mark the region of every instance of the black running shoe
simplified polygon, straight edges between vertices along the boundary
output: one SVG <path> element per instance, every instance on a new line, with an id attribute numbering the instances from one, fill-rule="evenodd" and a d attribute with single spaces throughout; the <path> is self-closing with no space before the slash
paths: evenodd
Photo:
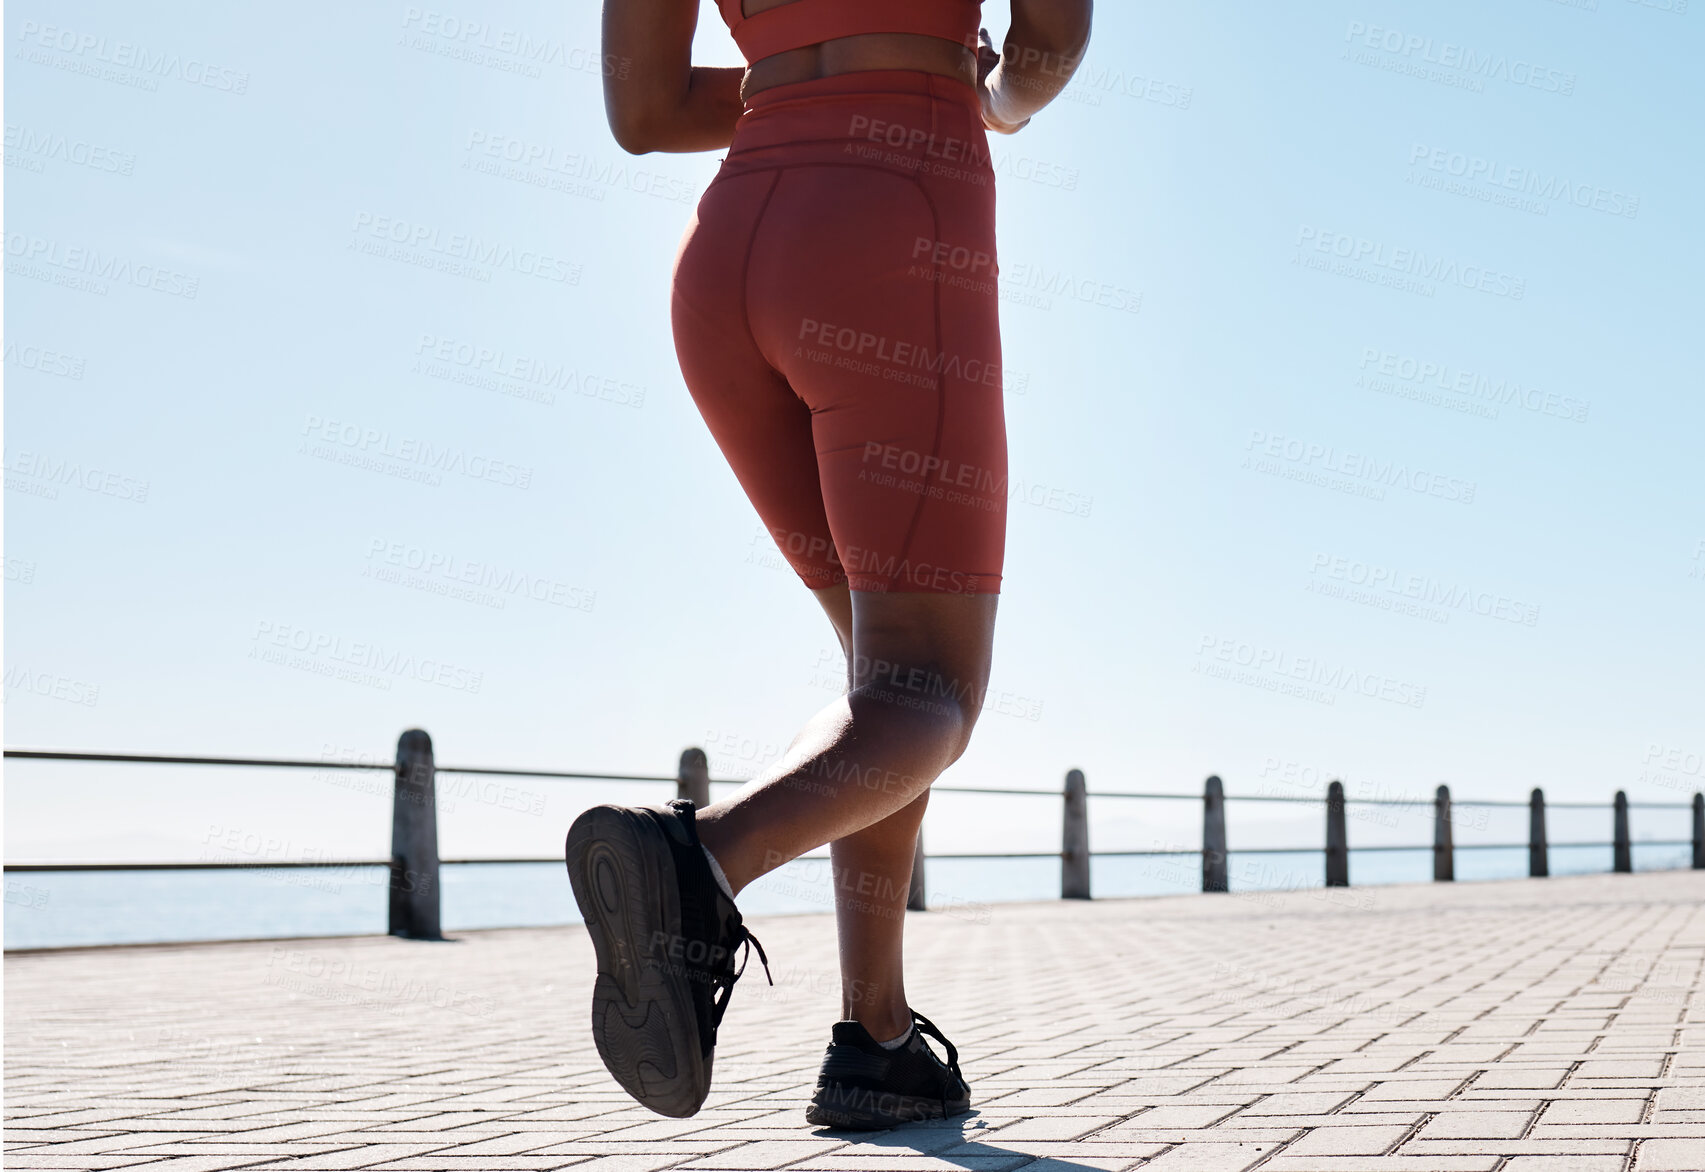
<path id="1" fill-rule="evenodd" d="M 956 1047 L 929 1020 L 912 1010 L 914 1028 L 906 1043 L 891 1050 L 882 1048 L 857 1021 L 836 1022 L 806 1119 L 813 1124 L 836 1129 L 877 1130 L 916 1120 L 951 1117 L 970 1110 L 970 1090 L 959 1069 Z M 924 1040 L 925 1033 L 939 1040 L 947 1051 L 945 1066 Z"/>
<path id="2" fill-rule="evenodd" d="M 676 799 L 663 806 L 629 807 L 605 805 L 586 810 L 574 821 L 566 840 L 566 862 L 573 890 L 596 952 L 598 972 L 593 994 L 592 1027 L 599 1054 L 613 1077 L 641 1105 L 671 1118 L 695 1115 L 709 1092 L 716 1034 L 734 984 L 745 968 L 744 956 L 736 970 L 734 952 L 741 944 L 756 947 L 768 978 L 767 958 L 714 878 L 697 837 L 692 802 Z"/>

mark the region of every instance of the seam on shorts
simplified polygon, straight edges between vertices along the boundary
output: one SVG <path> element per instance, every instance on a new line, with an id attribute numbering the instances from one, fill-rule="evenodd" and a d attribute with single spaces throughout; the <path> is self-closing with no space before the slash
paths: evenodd
<path id="1" fill-rule="evenodd" d="M 940 238 L 941 224 L 940 213 L 922 180 L 914 174 L 867 162 L 812 161 L 799 163 L 753 166 L 748 172 L 774 171 L 776 176 L 761 208 L 748 244 L 746 260 L 742 268 L 741 290 L 742 306 L 750 336 L 750 315 L 746 308 L 747 270 L 761 220 L 785 170 L 816 167 L 843 167 L 886 172 L 911 184 L 929 210 L 936 239 Z M 921 520 L 926 498 L 920 497 L 901 544 L 895 570 L 886 580 L 889 589 L 900 579 L 903 565 Z M 930 452 L 932 459 L 938 455 L 945 424 L 947 374 L 944 362 L 942 378 L 938 382 L 936 393 L 938 398 L 936 426 Z M 943 337 L 941 318 L 941 285 L 931 281 L 936 352 L 942 353 Z M 850 582 L 851 572 L 843 568 Z"/>
<path id="2" fill-rule="evenodd" d="M 895 570 L 888 582 L 890 589 L 902 573 L 928 500 L 927 494 L 920 494 L 910 523 L 900 546 Z M 943 434 L 947 399 L 947 363 L 942 361 L 942 374 L 937 383 L 937 409 L 934 435 L 929 456 L 932 461 L 938 457 Z M 931 282 L 935 354 L 944 355 L 944 338 L 942 324 L 942 287 L 940 282 Z M 911 181 L 928 209 L 932 220 L 932 241 L 942 239 L 940 213 L 920 177 L 912 176 Z M 939 130 L 940 113 L 937 103 L 932 100 L 929 104 L 930 133 L 933 137 Z"/>
<path id="3" fill-rule="evenodd" d="M 758 343 L 752 329 L 749 302 L 749 268 L 756 241 L 769 205 L 778 187 L 784 168 L 776 168 L 770 187 L 759 208 L 752 227 L 742 264 L 740 287 L 740 299 L 743 321 L 754 350 L 767 364 L 774 368 Z"/>
<path id="4" fill-rule="evenodd" d="M 890 589 L 900 576 L 928 500 L 927 494 L 920 494 L 913 515 L 899 549 L 896 567 L 888 582 Z M 938 456 L 943 434 L 947 399 L 947 363 L 943 360 L 941 377 L 936 381 L 937 407 L 935 431 L 929 456 L 932 461 Z M 939 356 L 944 353 L 941 298 L 942 288 L 940 283 L 931 281 L 935 353 Z M 921 181 L 913 177 L 912 181 L 931 214 L 934 241 L 941 239 L 941 223 L 939 211 Z"/>
<path id="5" fill-rule="evenodd" d="M 899 580 L 928 499 L 920 495 L 900 546 L 894 572 L 886 579 L 889 589 Z M 916 175 L 884 167 L 876 168 L 908 182 L 919 194 L 931 216 L 934 239 L 940 239 L 941 229 L 940 213 L 922 180 Z M 947 376 L 944 362 L 942 375 L 937 384 L 937 410 L 935 431 L 929 455 L 932 459 L 938 455 L 944 430 L 947 393 L 946 388 Z M 942 290 L 939 283 L 931 282 L 934 335 L 938 355 L 943 351 L 942 311 L 941 304 Z M 821 166 L 872 169 L 869 163 L 807 162 L 774 167 L 778 177 L 770 190 L 772 196 L 782 171 L 786 169 Z M 745 299 L 745 275 L 742 271 L 742 303 Z M 770 196 L 766 196 L 764 207 L 768 205 Z M 748 262 L 752 246 L 748 244 Z M 753 242 L 757 236 L 754 227 Z"/>

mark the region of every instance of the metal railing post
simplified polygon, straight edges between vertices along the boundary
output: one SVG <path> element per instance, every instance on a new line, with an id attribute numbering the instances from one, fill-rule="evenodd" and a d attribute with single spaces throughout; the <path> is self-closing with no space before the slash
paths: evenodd
<path id="1" fill-rule="evenodd" d="M 1203 892 L 1225 892 L 1229 890 L 1227 868 L 1227 849 L 1223 786 L 1221 779 L 1216 775 L 1206 779 L 1204 795 L 1203 856 Z"/>
<path id="2" fill-rule="evenodd" d="M 1625 791 L 1619 790 L 1615 793 L 1613 807 L 1614 830 L 1613 839 L 1613 873 L 1632 873 L 1631 847 L 1629 826 L 1628 801 Z"/>
<path id="3" fill-rule="evenodd" d="M 1454 881 L 1454 856 L 1451 815 L 1450 787 L 1442 784 L 1437 787 L 1435 799 L 1434 856 L 1434 881 Z"/>
<path id="4" fill-rule="evenodd" d="M 1546 830 L 1545 802 L 1542 789 L 1537 787 L 1532 790 L 1530 797 L 1530 821 L 1529 866 L 1530 877 L 1548 877 L 1548 844 Z"/>
<path id="5" fill-rule="evenodd" d="M 683 751 L 680 756 L 677 777 L 677 797 L 692 801 L 696 809 L 701 809 L 710 804 L 708 760 L 702 748 L 692 747 Z"/>
<path id="6" fill-rule="evenodd" d="M 1692 869 L 1705 870 L 1705 794 L 1696 792 L 1692 799 Z"/>
<path id="7" fill-rule="evenodd" d="M 1329 783 L 1326 802 L 1327 817 L 1325 863 L 1325 886 L 1330 887 L 1349 887 L 1349 879 L 1346 816 L 1344 792 L 1342 782 L 1335 780 Z"/>
<path id="8" fill-rule="evenodd" d="M 396 757 L 389 890 L 388 934 L 419 940 L 441 940 L 439 864 L 436 824 L 434 753 L 429 735 L 421 729 L 410 729 L 399 737 Z"/>
<path id="9" fill-rule="evenodd" d="M 907 911 L 927 911 L 924 840 L 921 823 L 915 840 L 914 857 L 912 865 L 907 902 Z"/>
<path id="10" fill-rule="evenodd" d="M 1062 848 L 1061 899 L 1091 899 L 1091 887 L 1086 778 L 1081 770 L 1073 769 L 1066 774 L 1063 795 L 1064 802 Z"/>

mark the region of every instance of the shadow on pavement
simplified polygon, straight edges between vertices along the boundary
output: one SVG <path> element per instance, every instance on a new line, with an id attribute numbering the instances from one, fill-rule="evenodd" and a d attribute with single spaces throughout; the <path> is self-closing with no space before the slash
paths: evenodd
<path id="1" fill-rule="evenodd" d="M 839 1139 L 858 1145 L 854 1151 L 839 1150 L 835 1155 L 923 1155 L 983 1172 L 1002 1167 L 1016 1170 L 1032 1163 L 1046 1167 L 1051 1172 L 1103 1172 L 1094 1166 L 1062 1157 L 1014 1150 L 978 1138 L 993 1130 L 974 1111 L 946 1120 L 929 1120 L 906 1124 L 886 1131 L 856 1132 L 826 1128 L 815 1129 L 812 1134 L 825 1138 Z M 1008 1165 L 997 1165 L 991 1161 L 1004 1157 L 1014 1162 Z"/>

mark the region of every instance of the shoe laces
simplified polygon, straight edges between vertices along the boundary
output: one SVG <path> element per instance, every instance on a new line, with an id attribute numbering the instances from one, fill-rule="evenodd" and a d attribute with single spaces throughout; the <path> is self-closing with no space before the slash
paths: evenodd
<path id="1" fill-rule="evenodd" d="M 767 963 L 767 956 L 761 943 L 744 925 L 738 911 L 734 911 L 728 930 L 735 942 L 735 946 L 744 945 L 739 967 L 730 971 L 716 974 L 712 980 L 713 993 L 712 1028 L 719 1027 L 732 993 L 735 982 L 743 975 L 752 950 L 756 949 L 769 984 L 773 986 L 774 982 Z"/>
<path id="2" fill-rule="evenodd" d="M 957 1050 L 948 1038 L 928 1019 L 915 1010 L 910 1010 L 915 1027 L 919 1033 L 936 1039 L 945 1047 L 947 1054 L 947 1067 L 956 1079 L 963 1083 L 965 1081 L 958 1065 Z"/>

